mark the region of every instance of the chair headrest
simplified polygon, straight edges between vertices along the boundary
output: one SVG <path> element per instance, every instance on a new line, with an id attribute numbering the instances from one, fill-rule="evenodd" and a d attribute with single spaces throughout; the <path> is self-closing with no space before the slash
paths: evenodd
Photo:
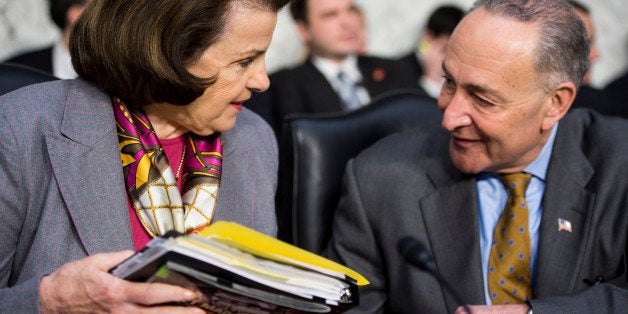
<path id="1" fill-rule="evenodd" d="M 280 150 L 280 167 L 277 211 L 280 227 L 279 237 L 301 247 L 318 253 L 324 248 L 331 226 L 330 222 L 340 196 L 342 178 L 346 163 L 364 149 L 389 134 L 417 127 L 439 126 L 442 115 L 437 107 L 436 100 L 411 91 L 397 91 L 376 99 L 369 105 L 355 111 L 340 113 L 316 114 L 296 114 L 288 116 L 283 122 Z M 293 228 L 292 232 L 285 233 L 287 228 L 282 228 L 281 224 Z M 288 217 L 288 221 L 280 221 Z"/>
<path id="2" fill-rule="evenodd" d="M 20 64 L 8 63 L 0 63 L 0 95 L 2 95 L 28 85 L 50 81 L 58 79 L 53 75 L 37 69 Z"/>

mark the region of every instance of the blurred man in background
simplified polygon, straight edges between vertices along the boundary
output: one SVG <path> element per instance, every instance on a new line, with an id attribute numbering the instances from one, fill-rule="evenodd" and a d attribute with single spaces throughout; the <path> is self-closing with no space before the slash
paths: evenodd
<path id="1" fill-rule="evenodd" d="M 438 98 L 443 80 L 442 61 L 444 57 L 445 49 L 448 41 L 453 31 L 458 23 L 463 17 L 464 13 L 461 9 L 455 6 L 446 5 L 438 7 L 429 17 L 426 27 L 421 36 L 417 49 L 409 54 L 401 58 L 397 61 L 400 67 L 403 71 L 404 78 L 408 86 L 418 87 L 423 93 L 433 98 Z"/>
<path id="2" fill-rule="evenodd" d="M 89 0 L 49 0 L 49 7 L 50 15 L 53 21 L 59 28 L 61 32 L 59 39 L 52 45 L 39 50 L 32 51 L 13 57 L 5 62 L 21 64 L 42 70 L 62 79 L 72 79 L 78 77 L 72 66 L 71 59 L 68 49 L 70 32 L 73 25 L 80 15 Z"/>
<path id="3" fill-rule="evenodd" d="M 583 84 L 580 88 L 572 108 L 584 107 L 593 109 L 603 114 L 608 115 L 628 117 L 628 105 L 613 97 L 608 91 L 597 89 L 591 85 L 592 68 L 596 61 L 600 59 L 601 54 L 596 43 L 596 30 L 592 18 L 590 9 L 582 3 L 574 1 L 569 1 L 584 24 L 586 28 L 588 38 L 590 42 L 589 67 L 583 79 Z"/>
<path id="4" fill-rule="evenodd" d="M 248 104 L 251 109 L 267 119 L 276 129 L 284 116 L 291 113 L 315 113 L 347 111 L 357 109 L 368 104 L 372 98 L 401 86 L 400 75 L 393 60 L 361 55 L 361 50 L 364 46 L 363 29 L 363 18 L 352 0 L 299 0 L 291 2 L 290 11 L 296 24 L 300 38 L 310 52 L 306 61 L 296 67 L 284 69 L 270 76 L 271 85 L 267 92 L 252 99 Z"/>

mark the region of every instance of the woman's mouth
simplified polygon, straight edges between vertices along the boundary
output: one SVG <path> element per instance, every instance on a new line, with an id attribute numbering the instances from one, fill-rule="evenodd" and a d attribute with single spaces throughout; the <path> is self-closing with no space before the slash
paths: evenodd
<path id="1" fill-rule="evenodd" d="M 231 102 L 230 105 L 234 107 L 237 111 L 241 111 L 242 110 L 244 101 L 239 101 L 235 102 Z"/>

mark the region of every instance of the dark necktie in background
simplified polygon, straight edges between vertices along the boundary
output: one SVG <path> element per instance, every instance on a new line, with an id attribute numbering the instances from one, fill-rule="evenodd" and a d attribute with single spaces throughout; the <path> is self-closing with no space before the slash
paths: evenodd
<path id="1" fill-rule="evenodd" d="M 337 75 L 338 80 L 340 88 L 340 97 L 342 101 L 343 105 L 346 110 L 352 110 L 360 108 L 362 105 L 359 99 L 357 92 L 357 87 L 356 83 L 349 78 L 342 70 Z"/>

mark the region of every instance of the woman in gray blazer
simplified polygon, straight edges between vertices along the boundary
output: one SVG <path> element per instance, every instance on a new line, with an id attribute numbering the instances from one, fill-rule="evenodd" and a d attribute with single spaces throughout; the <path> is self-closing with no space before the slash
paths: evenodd
<path id="1" fill-rule="evenodd" d="M 253 91 L 264 91 L 269 85 L 264 64 L 264 54 L 269 45 L 276 22 L 277 12 L 289 0 L 163 0 L 101 0 L 91 2 L 75 25 L 70 42 L 73 64 L 81 78 L 29 86 L 0 98 L 0 239 L 0 312 L 96 312 L 149 310 L 183 312 L 200 310 L 172 305 L 197 298 L 195 294 L 183 288 L 161 284 L 131 283 L 111 276 L 107 271 L 152 238 L 171 230 L 189 232 L 200 229 L 217 220 L 232 220 L 270 235 L 277 233 L 274 208 L 277 162 L 276 144 L 272 131 L 260 118 L 243 107 Z"/>

